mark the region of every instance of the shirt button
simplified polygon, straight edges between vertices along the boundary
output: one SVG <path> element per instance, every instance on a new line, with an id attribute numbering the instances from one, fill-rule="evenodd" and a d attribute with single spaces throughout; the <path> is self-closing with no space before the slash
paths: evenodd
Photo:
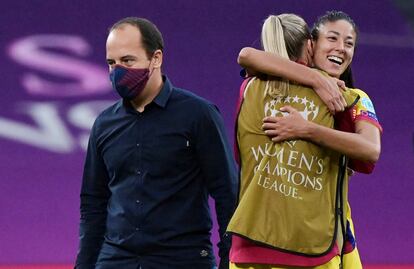
<path id="1" fill-rule="evenodd" d="M 140 175 L 141 173 L 141 171 L 137 169 L 136 168 L 136 172 L 135 170 L 136 174 Z"/>
<path id="2" fill-rule="evenodd" d="M 139 204 L 140 202 L 140 200 L 136 200 L 136 203 Z"/>
<path id="3" fill-rule="evenodd" d="M 138 231 L 141 229 L 138 227 L 136 227 L 135 230 Z"/>
<path id="4" fill-rule="evenodd" d="M 136 146 L 139 147 L 140 145 L 141 144 L 137 143 Z"/>

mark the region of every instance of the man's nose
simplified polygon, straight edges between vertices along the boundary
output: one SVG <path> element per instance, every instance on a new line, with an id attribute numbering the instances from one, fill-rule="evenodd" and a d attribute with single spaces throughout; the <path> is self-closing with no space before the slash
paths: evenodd
<path id="1" fill-rule="evenodd" d="M 109 71 L 111 72 L 113 70 L 118 66 L 124 66 L 120 63 L 114 62 L 113 64 L 109 65 Z"/>

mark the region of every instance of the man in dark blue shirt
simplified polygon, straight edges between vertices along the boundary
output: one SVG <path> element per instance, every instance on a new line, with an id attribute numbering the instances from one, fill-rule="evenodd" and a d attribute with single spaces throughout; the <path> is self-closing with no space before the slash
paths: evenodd
<path id="1" fill-rule="evenodd" d="M 219 255 L 221 259 L 220 268 L 227 268 L 230 238 L 225 235 L 226 227 L 235 207 L 237 188 L 237 173 L 220 114 L 213 104 L 187 91 L 174 87 L 161 72 L 163 43 L 162 37 L 155 25 L 145 19 L 129 17 L 117 22 L 110 30 L 106 45 L 107 57 L 112 85 L 123 99 L 101 113 L 96 120 L 91 132 L 85 164 L 81 194 L 80 245 L 75 268 L 170 269 L 215 269 L 215 261 L 210 238 L 212 225 L 207 196 L 212 195 L 215 201 L 220 236 Z"/>

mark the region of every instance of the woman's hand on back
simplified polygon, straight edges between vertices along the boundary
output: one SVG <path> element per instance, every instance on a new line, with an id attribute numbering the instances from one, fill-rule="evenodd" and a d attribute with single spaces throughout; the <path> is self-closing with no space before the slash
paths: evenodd
<path id="1" fill-rule="evenodd" d="M 280 109 L 280 111 L 288 113 L 285 116 L 267 117 L 264 118 L 262 128 L 265 132 L 266 135 L 270 137 L 273 142 L 281 142 L 287 140 L 306 138 L 309 122 L 302 117 L 298 111 L 290 106 L 285 106 Z"/>
<path id="2" fill-rule="evenodd" d="M 342 90 L 346 89 L 345 83 L 341 80 L 334 78 L 326 76 L 315 70 L 315 78 L 313 79 L 314 83 L 313 83 L 312 87 L 318 95 L 326 105 L 332 114 L 334 114 L 337 112 L 343 111 L 347 105 L 347 104 L 342 94 Z"/>

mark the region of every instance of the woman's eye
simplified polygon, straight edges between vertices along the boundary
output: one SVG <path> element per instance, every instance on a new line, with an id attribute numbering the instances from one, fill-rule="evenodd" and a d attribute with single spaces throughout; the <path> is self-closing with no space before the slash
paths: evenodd
<path id="1" fill-rule="evenodd" d="M 354 43 L 352 42 L 346 42 L 346 45 L 349 47 L 353 47 L 354 45 Z"/>

